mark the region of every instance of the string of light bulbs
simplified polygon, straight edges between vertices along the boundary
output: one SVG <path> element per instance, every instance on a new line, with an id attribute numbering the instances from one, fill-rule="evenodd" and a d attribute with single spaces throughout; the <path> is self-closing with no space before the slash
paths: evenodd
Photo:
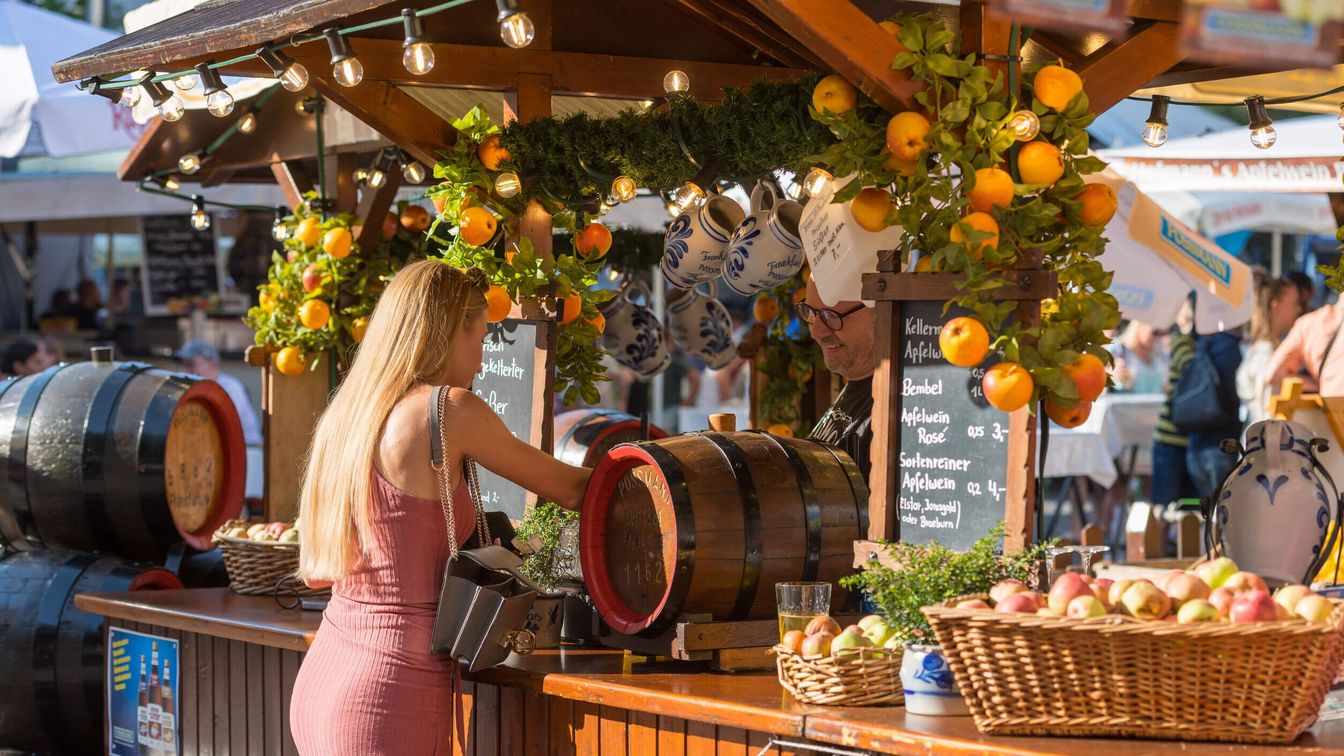
<path id="1" fill-rule="evenodd" d="M 1240 102 L 1216 103 L 1177 100 L 1165 95 L 1153 95 L 1149 97 L 1131 96 L 1125 99 L 1151 103 L 1150 112 L 1141 135 L 1143 142 L 1154 149 L 1167 142 L 1169 122 L 1167 116 L 1169 106 L 1210 107 L 1235 107 L 1242 104 L 1247 111 L 1251 143 L 1259 149 L 1268 149 L 1276 143 L 1277 135 L 1267 111 L 1269 106 L 1299 103 L 1344 93 L 1344 85 L 1316 93 L 1267 99 L 1260 95 L 1253 95 Z M 1344 102 L 1341 102 L 1337 116 L 1337 125 L 1344 131 Z"/>

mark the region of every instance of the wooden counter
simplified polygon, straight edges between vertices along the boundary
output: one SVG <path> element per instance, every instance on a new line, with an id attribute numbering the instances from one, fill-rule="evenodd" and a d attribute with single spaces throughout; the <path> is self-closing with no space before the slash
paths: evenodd
<path id="1" fill-rule="evenodd" d="M 475 676 L 467 683 L 468 753 L 755 754 L 773 737 L 895 754 L 1042 754 L 1265 753 L 1344 753 L 1344 721 L 1320 723 L 1288 748 L 1203 743 L 984 736 L 968 717 L 924 717 L 906 714 L 902 707 L 862 708 L 817 707 L 797 704 L 768 673 L 715 674 L 694 663 L 636 663 L 636 658 L 617 651 L 565 649 L 512 658 L 506 664 Z M 197 590 L 84 595 L 76 598 L 77 607 L 109 617 L 109 623 L 182 641 L 182 739 L 185 753 L 295 753 L 285 718 L 295 673 L 321 619 L 318 613 L 280 610 L 271 599 L 237 596 L 222 588 Z"/>

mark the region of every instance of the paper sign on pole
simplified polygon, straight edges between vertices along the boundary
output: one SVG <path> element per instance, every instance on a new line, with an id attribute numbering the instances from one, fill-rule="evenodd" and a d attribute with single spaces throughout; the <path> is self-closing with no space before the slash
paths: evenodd
<path id="1" fill-rule="evenodd" d="M 1235 65 L 1254 60 L 1257 67 L 1285 66 L 1327 68 L 1337 63 L 1340 38 L 1344 31 L 1344 3 L 1339 0 L 1259 0 L 1248 5 L 1244 0 L 1185 0 L 1181 26 L 1181 52 L 1193 59 L 1210 63 Z"/>
<path id="2" fill-rule="evenodd" d="M 879 251 L 894 249 L 900 241 L 903 231 L 899 226 L 892 226 L 880 232 L 869 232 L 859 227 L 853 220 L 849 202 L 832 203 L 838 186 L 843 186 L 849 178 L 826 182 L 825 188 L 810 198 L 804 209 L 799 227 L 812 278 L 825 305 L 832 306 L 841 301 L 860 301 L 862 273 L 876 271 Z"/>

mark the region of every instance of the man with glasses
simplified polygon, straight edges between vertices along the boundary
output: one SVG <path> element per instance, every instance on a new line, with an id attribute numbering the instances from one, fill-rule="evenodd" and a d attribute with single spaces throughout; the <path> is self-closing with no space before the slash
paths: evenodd
<path id="1" fill-rule="evenodd" d="M 858 301 L 842 301 L 829 306 L 823 302 L 814 283 L 809 279 L 805 300 L 795 307 L 801 320 L 808 325 L 812 337 L 822 348 L 825 365 L 832 373 L 842 376 L 847 382 L 833 404 L 822 417 L 809 435 L 809 439 L 841 448 L 853 458 L 867 478 L 870 468 L 872 389 L 872 377 L 876 369 L 875 346 L 875 310 Z"/>

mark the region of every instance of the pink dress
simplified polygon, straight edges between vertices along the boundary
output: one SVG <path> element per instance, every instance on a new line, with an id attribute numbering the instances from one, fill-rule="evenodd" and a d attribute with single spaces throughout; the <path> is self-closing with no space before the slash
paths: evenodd
<path id="1" fill-rule="evenodd" d="M 399 489 L 374 472 L 371 546 L 350 574 L 336 582 L 317 634 L 302 664 L 294 686 L 290 711 L 290 728 L 300 753 L 313 756 L 345 754 L 422 754 L 451 753 L 454 706 L 451 684 L 452 661 L 430 654 L 432 628 L 449 549 L 446 525 L 439 502 L 416 497 Z M 458 544 L 465 543 L 474 529 L 473 506 L 461 485 L 453 495 Z"/>

